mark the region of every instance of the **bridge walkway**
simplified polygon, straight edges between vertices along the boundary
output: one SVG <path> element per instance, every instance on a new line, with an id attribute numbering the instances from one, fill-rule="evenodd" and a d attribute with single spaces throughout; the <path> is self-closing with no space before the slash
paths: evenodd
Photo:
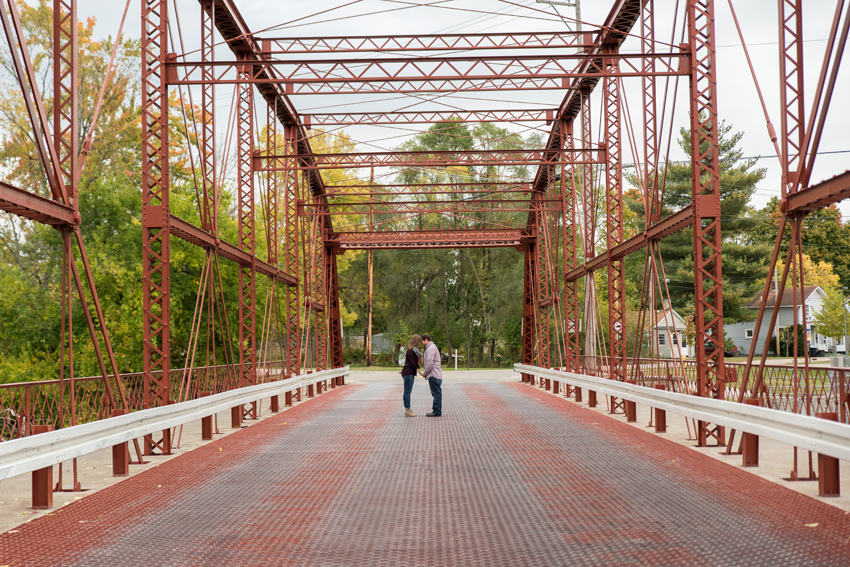
<path id="1" fill-rule="evenodd" d="M 0 536 L 0 566 L 189 566 L 212 565 L 374 566 L 711 565 L 847 565 L 850 557 L 850 514 L 675 444 L 520 383 L 445 383 L 443 418 L 425 418 L 431 397 L 421 380 L 414 389 L 415 419 L 402 417 L 400 384 L 349 385 L 173 459 Z"/>

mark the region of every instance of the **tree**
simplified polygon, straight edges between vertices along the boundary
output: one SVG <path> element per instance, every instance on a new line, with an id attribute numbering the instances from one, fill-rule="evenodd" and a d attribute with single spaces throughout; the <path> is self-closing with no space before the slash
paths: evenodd
<path id="1" fill-rule="evenodd" d="M 753 236 L 759 224 L 749 203 L 758 183 L 765 177 L 765 169 L 756 167 L 757 160 L 742 160 L 743 150 L 738 148 L 744 133 L 731 133 L 731 126 L 721 122 L 719 126 L 719 175 L 721 210 L 723 293 L 724 318 L 728 322 L 748 320 L 754 316 L 745 306 L 763 285 L 771 247 Z M 673 307 L 678 310 L 694 302 L 693 231 L 682 230 L 662 240 L 660 247 Z M 659 174 L 658 179 L 666 179 L 662 217 L 692 205 L 691 166 L 690 161 L 679 163 L 670 162 Z M 638 283 L 643 272 L 643 256 L 636 254 L 627 257 L 627 277 Z M 625 192 L 625 204 L 641 218 L 636 224 L 643 230 L 644 209 L 641 200 L 632 192 Z M 682 127 L 678 143 L 687 156 L 691 153 L 690 131 Z M 641 186 L 634 175 L 626 177 L 634 186 Z"/>
<path id="2" fill-rule="evenodd" d="M 826 291 L 826 297 L 820 310 L 813 314 L 812 319 L 812 323 L 816 328 L 818 333 L 827 337 L 838 340 L 845 335 L 846 315 L 845 308 L 845 298 L 839 289 L 833 288 Z"/>
<path id="3" fill-rule="evenodd" d="M 818 262 L 814 261 L 807 254 L 803 254 L 803 277 L 805 286 L 820 286 L 824 291 L 836 289 L 840 288 L 840 277 L 833 272 L 833 268 L 831 264 L 822 260 Z M 792 281 L 791 275 L 789 269 L 789 276 L 786 283 L 786 289 L 790 289 L 793 284 L 799 285 L 799 275 Z M 776 270 L 780 279 L 784 269 L 784 262 L 782 258 L 778 258 Z"/>
<path id="4" fill-rule="evenodd" d="M 850 291 L 850 230 L 850 226 L 842 221 L 841 214 L 836 205 L 832 204 L 827 208 L 814 211 L 804 217 L 801 235 L 803 249 L 814 263 L 819 265 L 823 262 L 831 265 L 833 273 L 838 276 L 838 283 L 846 292 Z M 773 197 L 766 206 L 755 213 L 758 223 L 752 234 L 755 241 L 772 247 L 775 242 L 781 217 L 779 198 Z M 790 242 L 790 230 L 786 229 L 782 242 L 780 259 L 785 258 Z"/>

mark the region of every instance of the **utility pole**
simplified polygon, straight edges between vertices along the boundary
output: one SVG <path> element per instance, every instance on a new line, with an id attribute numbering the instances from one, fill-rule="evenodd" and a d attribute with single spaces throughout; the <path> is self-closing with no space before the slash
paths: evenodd
<path id="1" fill-rule="evenodd" d="M 542 3 L 557 6 L 574 7 L 576 15 L 576 31 L 581 32 L 582 28 L 581 15 L 580 0 L 565 1 L 545 0 L 535 0 L 539 3 Z M 556 10 L 557 13 L 557 7 Z"/>
<path id="2" fill-rule="evenodd" d="M 847 340 L 847 307 L 846 298 L 842 293 L 842 306 L 844 322 L 844 335 L 842 339 L 843 344 L 844 348 L 844 357 L 848 357 Z M 842 359 L 842 363 L 840 366 L 844 367 L 844 362 Z"/>
<path id="3" fill-rule="evenodd" d="M 373 249 L 368 250 L 367 271 L 367 318 L 365 344 L 366 364 L 367 368 L 371 366 L 372 344 L 372 310 L 373 288 Z M 373 221 L 372 196 L 373 188 L 370 187 L 369 224 L 370 233 L 374 231 Z M 370 176 L 370 186 L 374 185 L 374 168 L 372 166 Z"/>

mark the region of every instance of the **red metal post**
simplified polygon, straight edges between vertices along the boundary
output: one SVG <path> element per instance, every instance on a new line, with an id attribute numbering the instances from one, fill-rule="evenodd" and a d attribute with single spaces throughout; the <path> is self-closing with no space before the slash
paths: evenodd
<path id="1" fill-rule="evenodd" d="M 818 454 L 818 478 L 819 496 L 840 496 L 840 482 L 839 459 L 826 455 Z M 823 413 L 817 413 L 816 417 L 833 421 L 838 421 L 838 412 L 825 412 Z"/>
<path id="2" fill-rule="evenodd" d="M 238 245 L 239 249 L 255 257 L 255 217 L 254 174 L 251 160 L 254 150 L 253 87 L 248 83 L 242 83 L 237 86 L 237 136 L 238 142 L 237 155 L 237 196 L 239 236 Z M 256 271 L 253 263 L 239 265 L 239 385 L 244 387 L 257 384 L 256 369 Z M 250 66 L 245 65 L 242 74 L 250 73 Z M 256 409 L 252 415 L 256 418 Z"/>
<path id="3" fill-rule="evenodd" d="M 142 0 L 142 155 L 143 299 L 143 376 L 144 386 L 143 405 L 147 408 L 167 405 L 170 399 L 170 248 L 169 236 L 170 214 L 169 204 L 168 123 L 168 89 L 165 79 L 165 66 L 167 50 L 167 0 Z M 145 454 L 152 455 L 154 443 L 148 435 L 145 439 Z"/>
<path id="4" fill-rule="evenodd" d="M 533 244 L 525 244 L 524 261 L 524 297 L 523 312 L 522 335 L 522 360 L 523 364 L 530 365 L 534 365 L 534 347 L 535 309 L 534 286 L 534 259 Z M 533 375 L 523 373 L 522 376 L 524 382 L 533 384 L 534 380 Z"/>
<path id="5" fill-rule="evenodd" d="M 781 147 L 784 166 L 782 182 L 787 194 L 793 192 L 802 176 L 801 169 L 804 165 L 805 156 L 800 155 L 805 142 L 806 132 L 804 97 L 802 0 L 779 0 L 779 15 L 780 23 L 779 36 L 780 58 L 780 101 L 782 112 L 780 113 Z"/>
<path id="6" fill-rule="evenodd" d="M 129 446 L 129 442 L 124 442 L 112 446 L 112 472 L 114 477 L 124 477 L 129 475 L 130 455 Z M 123 409 L 114 409 L 111 413 L 111 417 L 116 417 L 127 414 L 129 410 Z"/>
<path id="7" fill-rule="evenodd" d="M 549 273 L 547 266 L 547 255 L 550 245 L 549 233 L 547 223 L 546 212 L 539 209 L 540 205 L 539 201 L 542 196 L 539 192 L 535 192 L 532 202 L 533 205 L 537 239 L 533 247 L 534 255 L 533 278 L 532 282 L 536 290 L 535 299 L 535 315 L 537 340 L 536 345 L 537 365 L 544 368 L 550 368 L 550 324 L 549 313 L 552 302 Z M 542 381 L 544 386 L 549 389 L 549 381 Z"/>
<path id="8" fill-rule="evenodd" d="M 572 163 L 566 163 L 561 166 L 561 189 L 563 212 L 563 265 L 564 275 L 577 267 L 578 263 L 579 229 L 576 218 L 577 195 L 575 178 L 576 170 Z M 578 373 L 581 348 L 579 341 L 579 321 L 580 317 L 578 284 L 577 280 L 569 281 L 565 278 L 564 285 L 564 305 L 565 345 L 566 355 L 565 359 L 566 371 Z M 563 148 L 573 148 L 573 122 L 560 121 L 560 128 Z M 566 385 L 567 396 L 572 388 Z"/>
<path id="9" fill-rule="evenodd" d="M 53 507 L 53 465 L 31 472 L 32 486 L 32 509 L 48 509 Z M 54 429 L 54 425 L 32 425 L 32 435 L 52 432 Z"/>
<path id="10" fill-rule="evenodd" d="M 724 400 L 725 394 L 721 251 L 721 234 L 717 94 L 716 78 L 715 19 L 713 0 L 688 0 L 688 36 L 691 53 L 690 108 L 692 199 L 694 211 L 693 237 L 695 284 L 695 337 L 697 376 L 697 395 Z M 714 438 L 718 445 L 725 445 L 725 433 L 723 427 L 699 421 L 697 434 L 699 446 L 706 446 L 710 438 Z"/>
<path id="11" fill-rule="evenodd" d="M 744 432 L 742 435 L 742 467 L 757 467 L 759 463 L 759 436 L 754 434 Z M 760 398 L 750 398 L 743 401 L 744 404 L 758 407 L 762 405 Z"/>
<path id="12" fill-rule="evenodd" d="M 211 80 L 201 85 L 201 131 L 199 141 L 200 159 L 202 183 L 201 208 L 201 227 L 214 235 L 218 235 L 217 224 L 218 202 L 216 176 L 215 103 L 215 83 L 211 82 L 213 70 L 209 67 L 205 67 L 202 72 L 205 80 Z M 211 0 L 201 0 L 201 60 L 207 62 L 214 61 L 215 2 Z"/>
<path id="13" fill-rule="evenodd" d="M 343 366 L 342 347 L 342 322 L 340 318 L 340 307 L 337 264 L 336 248 L 328 247 L 325 255 L 327 263 L 326 271 L 328 282 L 327 286 L 328 290 L 326 303 L 328 314 L 329 336 L 329 368 L 339 368 Z M 335 385 L 341 385 L 336 378 L 331 384 Z"/>
<path id="14" fill-rule="evenodd" d="M 202 418 L 201 422 L 202 440 L 213 440 L 213 414 Z M 201 397 L 209 396 L 213 393 L 209 391 L 205 391 L 201 393 Z"/>
<path id="15" fill-rule="evenodd" d="M 658 408 L 654 408 L 654 413 L 655 433 L 661 433 L 666 432 L 666 410 Z M 665 390 L 667 389 L 666 385 L 660 384 L 653 387 L 658 390 Z"/>
<path id="16" fill-rule="evenodd" d="M 284 244 L 285 268 L 287 273 L 295 275 L 300 274 L 299 259 L 299 237 L 297 208 L 299 189 L 299 175 L 294 158 L 286 158 L 283 163 L 287 168 L 284 172 Z M 300 373 L 300 285 L 293 285 L 286 288 L 285 323 L 285 353 L 286 365 L 284 371 L 284 378 L 294 377 Z M 298 129 L 292 125 L 284 126 L 285 149 L 287 153 L 294 154 Z M 291 406 L 294 393 L 288 391 L 285 395 L 285 405 Z"/>
<path id="17" fill-rule="evenodd" d="M 606 186 L 606 221 L 607 249 L 611 250 L 624 241 L 621 151 L 621 125 L 620 80 L 607 74 L 604 79 L 604 107 L 605 137 L 607 141 Z M 619 381 L 625 380 L 626 374 L 625 301 L 625 285 L 624 262 L 622 258 L 616 259 L 611 258 L 608 263 L 608 309 L 610 348 L 610 378 Z M 614 58 L 608 62 L 608 71 L 615 71 L 617 66 Z M 612 396 L 612 413 L 616 405 Z"/>

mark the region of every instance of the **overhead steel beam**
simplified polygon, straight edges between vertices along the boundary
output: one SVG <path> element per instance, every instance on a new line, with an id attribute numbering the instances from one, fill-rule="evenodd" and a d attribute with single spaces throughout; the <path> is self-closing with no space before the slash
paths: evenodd
<path id="1" fill-rule="evenodd" d="M 554 32 L 512 32 L 485 34 L 446 34 L 424 35 L 370 36 L 283 38 L 257 38 L 264 55 L 285 55 L 309 53 L 343 53 L 459 50 L 548 49 L 584 47 L 593 43 L 593 32 L 558 31 Z"/>
<path id="2" fill-rule="evenodd" d="M 570 282 L 575 281 L 587 274 L 603 267 L 611 260 L 619 260 L 630 254 L 646 247 L 651 240 L 658 240 L 693 225 L 694 215 L 693 207 L 687 207 L 661 220 L 643 232 L 638 234 L 607 251 L 591 259 L 584 264 L 572 270 L 566 274 L 566 280 Z"/>
<path id="3" fill-rule="evenodd" d="M 0 182 L 0 209 L 36 222 L 48 225 L 79 225 L 81 216 L 72 207 L 66 206 L 56 201 L 44 198 L 4 182 Z"/>
<path id="4" fill-rule="evenodd" d="M 511 247 L 520 246 L 533 240 L 535 235 L 526 230 L 516 229 L 512 230 L 490 230 L 402 231 L 354 232 L 339 232 L 328 242 L 338 246 L 342 251 L 349 250 L 389 249 L 456 248 Z"/>
<path id="5" fill-rule="evenodd" d="M 850 197 L 850 170 L 826 180 L 790 194 L 785 202 L 779 205 L 788 213 L 804 211 L 809 212 L 821 209 Z"/>
<path id="6" fill-rule="evenodd" d="M 295 286 L 298 282 L 297 277 L 278 269 L 270 264 L 252 256 L 249 252 L 240 249 L 234 245 L 217 238 L 205 231 L 178 217 L 171 215 L 170 220 L 171 235 L 199 247 L 206 249 L 212 249 L 216 255 L 242 266 L 256 265 L 257 273 L 271 277 L 287 286 Z"/>
<path id="7" fill-rule="evenodd" d="M 382 59 L 275 61 L 266 60 L 253 64 L 253 73 L 240 77 L 243 63 L 230 61 L 169 61 L 166 71 L 166 81 L 169 85 L 188 84 L 203 84 L 212 80 L 219 84 L 253 83 L 258 84 L 283 84 L 286 94 L 336 94 L 430 92 L 469 90 L 473 91 L 570 88 L 572 82 L 586 78 L 644 76 L 643 62 L 647 57 L 656 60 L 652 76 L 667 76 L 686 75 L 688 69 L 686 53 L 677 52 L 646 54 L 614 54 L 596 58 L 587 55 L 511 56 L 410 59 Z M 620 61 L 618 66 L 606 69 L 606 62 L 612 59 Z M 577 67 L 571 62 L 579 58 Z"/>
<path id="8" fill-rule="evenodd" d="M 451 111 L 418 111 L 355 113 L 334 113 L 301 115 L 305 127 L 320 126 L 382 125 L 411 124 L 428 124 L 451 121 L 457 121 L 465 123 L 504 122 L 549 122 L 553 120 L 555 109 L 522 109 L 520 110 L 473 110 Z"/>
<path id="9" fill-rule="evenodd" d="M 237 8 L 234 0 L 212 0 L 208 9 L 213 9 L 215 15 L 214 22 L 217 30 L 235 55 L 253 63 L 263 61 L 266 57 Z M 251 74 L 255 79 L 256 88 L 271 108 L 275 109 L 280 123 L 285 126 L 290 125 L 296 129 L 296 134 L 293 136 L 299 155 L 305 156 L 305 165 L 310 166 L 310 157 L 313 153 L 306 133 L 300 122 L 297 111 L 282 88 L 275 84 L 276 75 L 274 70 L 262 65 L 255 65 Z M 307 172 L 307 181 L 313 195 L 321 195 L 325 192 L 323 179 L 318 171 L 313 170 Z M 330 218 L 325 221 L 330 223 Z"/>
<path id="10" fill-rule="evenodd" d="M 616 0 L 604 24 L 594 38 L 594 46 L 588 49 L 588 54 L 596 58 L 586 59 L 576 69 L 579 73 L 575 77 L 559 108 L 556 119 L 571 122 L 580 114 L 582 105 L 582 92 L 589 94 L 597 85 L 602 75 L 586 74 L 589 70 L 603 66 L 602 56 L 603 46 L 615 47 L 619 48 L 639 20 L 644 0 Z M 550 182 L 550 168 L 540 167 L 535 177 L 534 189 L 543 192 Z M 552 152 L 563 146 L 558 125 L 554 124 L 548 138 L 546 147 Z"/>
<path id="11" fill-rule="evenodd" d="M 381 152 L 318 154 L 313 156 L 311 165 L 300 165 L 299 169 L 343 169 L 361 167 L 442 167 L 528 165 L 555 165 L 567 161 L 563 153 L 579 153 L 585 150 L 577 149 L 550 155 L 542 150 L 525 149 L 521 150 L 496 150 Z M 300 156 L 255 154 L 253 158 L 254 171 L 267 171 L 282 170 L 281 160 L 302 158 Z M 596 159 L 586 160 L 569 159 L 572 164 L 598 164 L 605 163 L 605 150 L 589 150 L 597 155 Z"/>

